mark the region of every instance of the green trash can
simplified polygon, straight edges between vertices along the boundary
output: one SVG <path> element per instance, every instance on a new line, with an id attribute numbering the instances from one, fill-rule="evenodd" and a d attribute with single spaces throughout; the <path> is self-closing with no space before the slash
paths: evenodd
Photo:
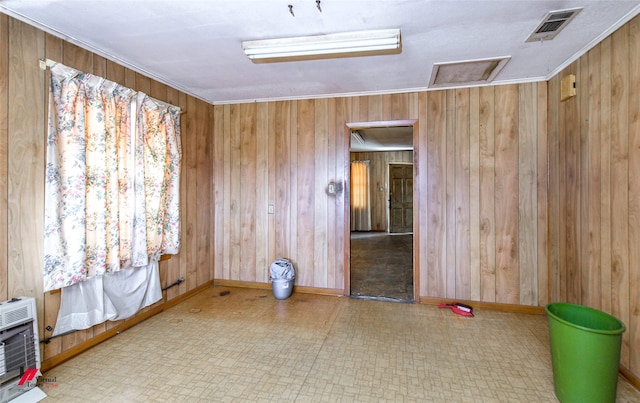
<path id="1" fill-rule="evenodd" d="M 565 303 L 551 303 L 545 307 L 548 319 L 555 394 L 562 403 L 579 402 L 615 402 L 619 367 L 622 334 L 625 330 L 625 325 L 618 319 L 601 311 L 581 305 Z"/>

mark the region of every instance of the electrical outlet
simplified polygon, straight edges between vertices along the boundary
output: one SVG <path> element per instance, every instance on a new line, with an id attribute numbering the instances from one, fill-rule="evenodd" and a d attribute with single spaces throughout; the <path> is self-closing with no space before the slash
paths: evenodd
<path id="1" fill-rule="evenodd" d="M 274 214 L 275 212 L 275 208 L 273 204 L 269 204 L 268 207 L 268 214 Z"/>

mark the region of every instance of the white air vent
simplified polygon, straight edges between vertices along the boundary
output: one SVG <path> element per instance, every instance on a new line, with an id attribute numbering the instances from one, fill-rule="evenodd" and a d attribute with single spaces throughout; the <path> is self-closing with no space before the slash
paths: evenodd
<path id="1" fill-rule="evenodd" d="M 549 12 L 542 21 L 527 39 L 526 42 L 550 40 L 554 38 L 561 30 L 565 28 L 568 24 L 583 8 L 576 8 L 574 9 L 561 10 Z"/>

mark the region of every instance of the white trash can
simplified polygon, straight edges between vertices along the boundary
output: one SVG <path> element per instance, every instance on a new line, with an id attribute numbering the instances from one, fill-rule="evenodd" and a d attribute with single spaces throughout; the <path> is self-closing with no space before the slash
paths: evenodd
<path id="1" fill-rule="evenodd" d="M 270 279 L 272 283 L 272 290 L 275 298 L 280 300 L 289 298 L 291 295 L 293 290 L 295 275 L 295 271 L 292 264 L 288 259 L 280 258 L 274 261 L 270 266 Z"/>

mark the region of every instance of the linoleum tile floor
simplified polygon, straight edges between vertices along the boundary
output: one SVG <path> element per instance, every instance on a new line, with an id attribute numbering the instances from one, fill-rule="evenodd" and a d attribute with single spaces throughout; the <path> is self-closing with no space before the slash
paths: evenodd
<path id="1" fill-rule="evenodd" d="M 214 286 L 110 339 L 45 373 L 41 389 L 49 395 L 42 402 L 357 402 L 379 401 L 400 402 L 555 402 L 546 317 L 541 315 L 515 314 L 476 309 L 474 318 L 456 315 L 450 310 L 427 305 L 397 303 L 296 293 L 286 300 L 276 300 L 270 290 L 249 289 Z M 640 402 L 640 393 L 620 377 L 617 402 Z"/>

